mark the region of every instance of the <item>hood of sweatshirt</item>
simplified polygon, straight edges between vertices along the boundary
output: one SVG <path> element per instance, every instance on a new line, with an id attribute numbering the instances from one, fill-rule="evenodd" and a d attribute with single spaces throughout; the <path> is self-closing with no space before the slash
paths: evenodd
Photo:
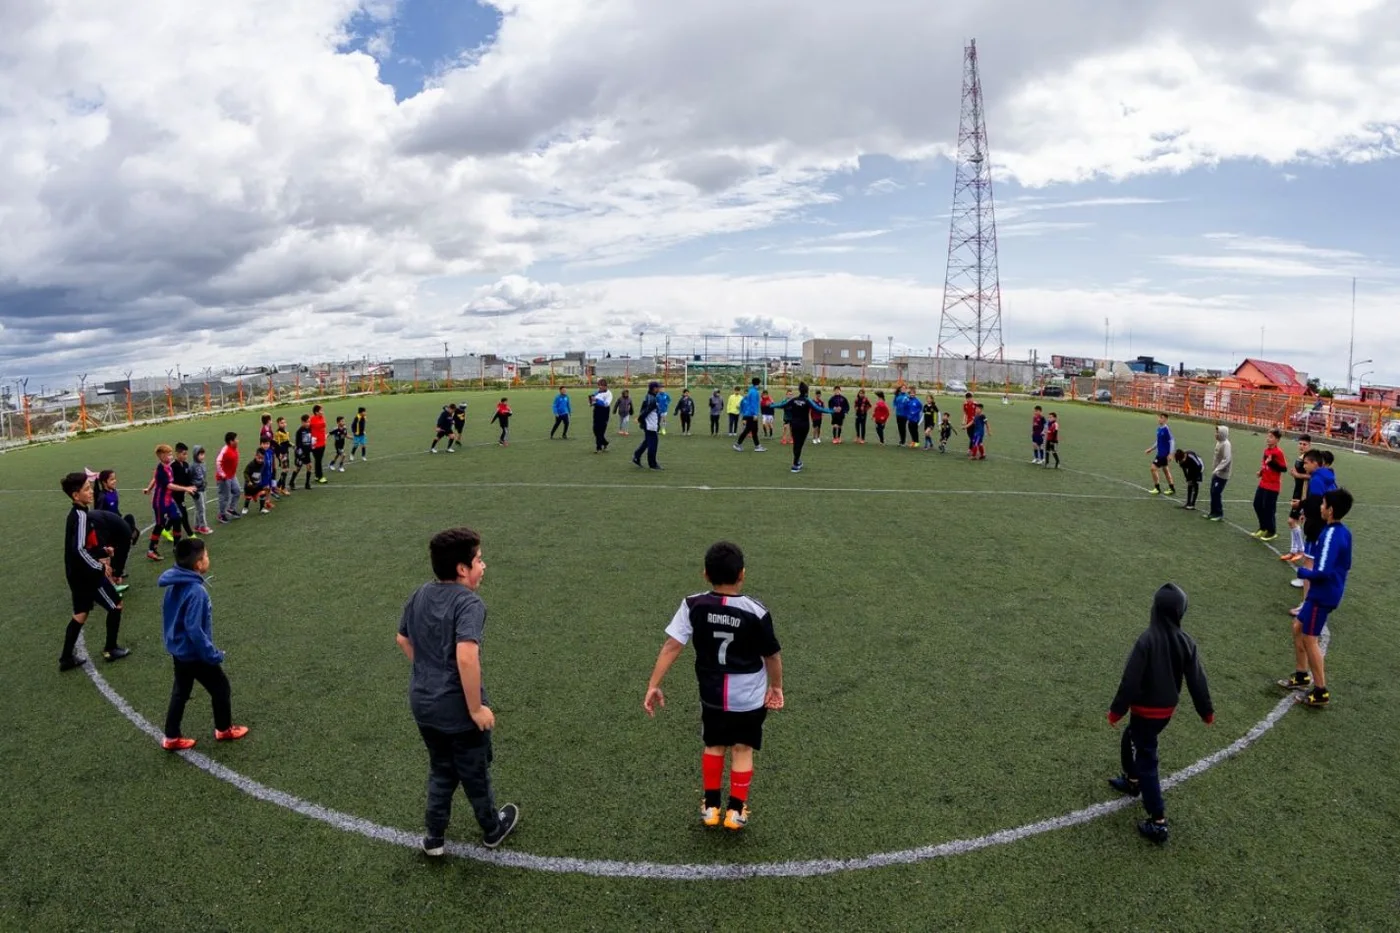
<path id="1" fill-rule="evenodd" d="M 1151 624 L 1155 626 L 1180 627 L 1188 606 L 1187 596 L 1176 584 L 1166 583 L 1155 593 L 1151 616 Z"/>
<path id="2" fill-rule="evenodd" d="M 162 573 L 158 579 L 158 586 L 163 587 L 168 587 L 180 584 L 188 584 L 203 585 L 204 577 L 197 572 L 177 566 L 169 568 Z"/>
<path id="3" fill-rule="evenodd" d="M 1224 425 L 1220 425 L 1216 427 L 1215 437 L 1217 442 L 1224 442 L 1229 440 L 1229 427 Z"/>

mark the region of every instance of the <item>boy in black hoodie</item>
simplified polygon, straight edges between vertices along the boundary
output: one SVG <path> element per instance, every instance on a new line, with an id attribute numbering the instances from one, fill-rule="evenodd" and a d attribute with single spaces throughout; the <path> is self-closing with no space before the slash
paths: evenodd
<path id="1" fill-rule="evenodd" d="M 1134 797 L 1141 795 L 1149 818 L 1137 824 L 1140 834 L 1156 843 L 1165 843 L 1169 836 L 1158 772 L 1158 737 L 1174 715 L 1184 678 L 1195 709 L 1207 726 L 1213 723 L 1214 715 L 1204 667 L 1200 662 L 1194 640 L 1180 628 L 1188 603 L 1184 591 L 1168 582 L 1155 593 L 1149 628 L 1140 635 L 1127 661 L 1120 685 L 1107 714 L 1114 727 L 1125 714 L 1132 714 L 1121 741 L 1122 774 L 1108 782 L 1116 790 Z"/>

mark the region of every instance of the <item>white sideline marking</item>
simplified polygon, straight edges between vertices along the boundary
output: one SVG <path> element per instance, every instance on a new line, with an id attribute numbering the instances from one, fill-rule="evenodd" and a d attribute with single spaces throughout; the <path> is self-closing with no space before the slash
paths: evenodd
<path id="1" fill-rule="evenodd" d="M 719 486 L 705 485 L 637 483 L 455 482 L 435 483 L 370 483 L 338 486 L 341 491 L 397 489 L 482 488 L 508 488 L 667 491 L 756 492 L 837 493 L 884 495 L 983 496 L 1001 496 L 1126 501 L 1146 501 L 1140 496 L 1116 496 L 1112 495 L 990 489 L 884 488 L 848 487 L 799 487 L 752 485 Z"/>
<path id="2" fill-rule="evenodd" d="M 797 860 L 741 864 L 641 862 L 550 856 L 490 849 L 460 842 L 447 842 L 447 851 L 456 856 L 505 867 L 561 874 L 688 881 L 701 880 L 738 880 L 760 877 L 811 877 L 915 863 L 964 854 L 1079 825 L 1137 805 L 1136 799 L 1124 797 L 1098 803 L 1066 814 L 975 837 L 852 858 Z M 419 848 L 420 835 L 331 809 L 268 786 L 231 769 L 196 751 L 177 752 L 191 765 L 253 797 L 366 838 L 412 849 Z M 1163 778 L 1161 785 L 1165 791 L 1242 752 L 1272 729 L 1297 702 L 1291 693 L 1236 741 Z M 83 668 L 102 695 L 131 723 L 159 744 L 163 732 L 135 710 L 99 673 L 93 659 Z M 1325 655 L 1332 634 L 1328 630 L 1319 641 Z M 1097 477 L 1141 489 L 1131 482 L 1111 477 Z M 737 489 L 783 489 L 789 487 L 731 487 Z M 549 484 L 480 484 L 533 486 Z"/>

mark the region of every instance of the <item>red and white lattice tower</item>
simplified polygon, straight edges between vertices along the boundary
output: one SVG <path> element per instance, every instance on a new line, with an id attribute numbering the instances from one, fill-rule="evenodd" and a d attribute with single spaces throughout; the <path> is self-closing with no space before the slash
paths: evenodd
<path id="1" fill-rule="evenodd" d="M 965 49 L 957 158 L 944 295 L 938 342 L 938 357 L 1004 362 L 996 230 L 989 153 L 976 45 L 973 39 Z"/>

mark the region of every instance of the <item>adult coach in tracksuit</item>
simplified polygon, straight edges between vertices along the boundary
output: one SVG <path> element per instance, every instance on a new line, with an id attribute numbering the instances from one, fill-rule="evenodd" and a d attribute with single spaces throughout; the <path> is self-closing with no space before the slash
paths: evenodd
<path id="1" fill-rule="evenodd" d="M 590 396 L 590 402 L 592 406 L 593 430 L 595 438 L 595 453 L 605 452 L 609 445 L 606 435 L 610 416 L 613 398 L 612 394 L 608 389 L 608 382 L 604 379 L 599 379 L 597 392 Z"/>
<path id="2" fill-rule="evenodd" d="M 791 472 L 800 472 L 803 468 L 801 453 L 811 427 L 811 413 L 813 409 L 830 414 L 830 409 L 820 405 L 808 397 L 809 388 L 806 382 L 799 382 L 798 395 L 784 399 L 780 402 L 775 403 L 774 408 L 788 408 L 790 430 L 792 435 L 793 461 Z"/>
<path id="3" fill-rule="evenodd" d="M 645 452 L 647 456 L 647 466 L 653 470 L 662 470 L 657 461 L 657 455 L 662 408 L 658 392 L 660 385 L 656 380 L 649 383 L 647 395 L 643 398 L 638 415 L 638 423 L 644 434 L 642 442 L 634 452 L 632 461 L 636 466 L 641 467 L 641 456 Z"/>

